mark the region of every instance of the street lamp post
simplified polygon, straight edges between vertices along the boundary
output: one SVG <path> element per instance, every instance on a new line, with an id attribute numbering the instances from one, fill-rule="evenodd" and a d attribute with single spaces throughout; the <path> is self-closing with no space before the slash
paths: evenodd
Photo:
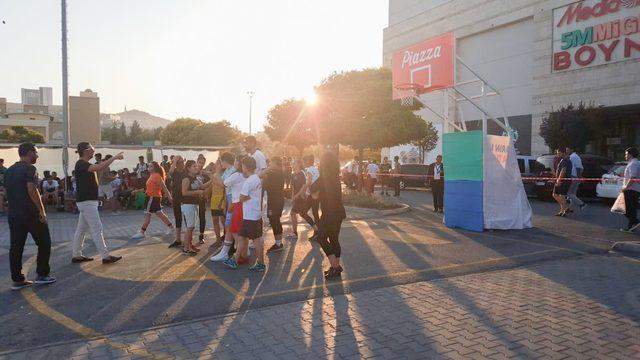
<path id="1" fill-rule="evenodd" d="M 68 176 L 68 165 L 69 161 L 68 156 L 68 148 L 70 144 L 68 104 L 68 75 L 67 52 L 67 11 L 66 0 L 61 0 L 61 15 L 62 49 L 62 118 L 63 126 L 62 130 L 63 134 L 63 171 L 66 180 Z"/>
<path id="2" fill-rule="evenodd" d="M 255 93 L 254 91 L 248 91 L 247 94 L 249 97 L 249 135 L 252 135 L 252 99 Z"/>

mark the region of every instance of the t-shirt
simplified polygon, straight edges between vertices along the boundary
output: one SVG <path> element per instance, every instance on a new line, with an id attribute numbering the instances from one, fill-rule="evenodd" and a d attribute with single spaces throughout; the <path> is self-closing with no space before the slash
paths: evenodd
<path id="1" fill-rule="evenodd" d="M 640 193 L 640 182 L 637 181 L 640 180 L 640 161 L 634 158 L 628 164 L 625 169 L 624 174 L 624 179 L 623 184 L 624 188 L 629 190 L 633 190 Z M 632 179 L 636 181 L 631 182 Z"/>
<path id="2" fill-rule="evenodd" d="M 183 179 L 186 178 L 189 180 L 189 190 L 195 191 L 200 189 L 202 185 L 202 182 L 195 177 L 189 176 L 190 175 L 185 175 Z M 191 196 L 181 195 L 181 202 L 184 204 L 198 204 L 201 202 L 201 198 L 198 196 Z"/>
<path id="3" fill-rule="evenodd" d="M 171 174 L 171 190 L 173 201 L 177 202 L 181 201 L 182 191 L 182 181 L 186 173 L 177 169 L 173 169 L 175 170 Z"/>
<path id="4" fill-rule="evenodd" d="M 256 168 L 255 172 L 257 175 L 261 175 L 262 171 L 267 168 L 267 164 L 265 155 L 258 149 L 256 149 L 252 155 L 251 153 L 251 157 L 256 161 Z"/>
<path id="5" fill-rule="evenodd" d="M 4 186 L 4 175 L 7 169 L 6 167 L 2 166 L 0 166 L 0 187 Z"/>
<path id="6" fill-rule="evenodd" d="M 37 186 L 38 181 L 36 175 L 36 167 L 25 162 L 19 161 L 6 170 L 4 177 L 4 185 L 6 189 L 6 194 L 9 205 L 8 214 L 9 219 L 29 220 L 37 217 L 38 213 L 36 206 L 30 198 L 28 194 L 27 183 L 31 183 Z"/>
<path id="7" fill-rule="evenodd" d="M 77 190 L 76 201 L 79 202 L 91 200 L 98 201 L 98 184 L 97 173 L 89 171 L 89 168 L 92 164 L 87 161 L 80 159 L 75 163 L 76 178 Z"/>
<path id="8" fill-rule="evenodd" d="M 268 202 L 280 202 L 284 201 L 284 174 L 282 170 L 269 169 L 264 172 L 263 185 L 262 183 L 264 189 L 267 193 L 268 198 Z"/>
<path id="9" fill-rule="evenodd" d="M 242 203 L 243 209 L 243 219 L 255 221 L 261 219 L 261 206 L 262 186 L 260 178 L 257 174 L 253 174 L 247 178 L 242 187 L 240 194 L 245 196 L 249 196 L 250 198 Z"/>
<path id="10" fill-rule="evenodd" d="M 138 177 L 141 177 L 142 172 L 148 170 L 148 167 L 146 163 L 138 163 L 136 166 L 134 171 L 136 172 Z"/>
<path id="11" fill-rule="evenodd" d="M 59 187 L 59 183 L 55 180 L 52 180 L 49 184 L 49 181 L 45 180 L 44 182 L 43 180 L 42 186 L 43 190 L 47 191 L 51 191 L 55 190 Z"/>
<path id="12" fill-rule="evenodd" d="M 565 169 L 565 173 L 564 177 L 566 178 L 571 176 L 572 168 L 572 164 L 570 160 L 565 158 L 561 159 L 558 165 L 556 175 L 558 178 L 561 174 L 561 170 Z"/>
<path id="13" fill-rule="evenodd" d="M 226 188 L 231 190 L 232 198 L 232 203 L 238 203 L 240 198 L 240 194 L 244 183 L 246 179 L 243 174 L 239 172 L 235 172 L 223 181 Z"/>
<path id="14" fill-rule="evenodd" d="M 571 176 L 573 177 L 577 177 L 578 176 L 577 171 L 578 168 L 583 169 L 583 165 L 580 157 L 577 153 L 573 152 L 570 156 L 569 158 L 572 164 Z"/>
<path id="15" fill-rule="evenodd" d="M 373 163 L 371 163 L 367 165 L 367 173 L 371 178 L 376 179 L 379 171 L 379 166 Z"/>
<path id="16" fill-rule="evenodd" d="M 150 176 L 146 184 L 146 195 L 150 197 L 162 197 L 162 194 L 164 181 L 162 177 L 159 173 L 154 172 Z"/>
<path id="17" fill-rule="evenodd" d="M 379 166 L 380 173 L 385 173 L 385 174 L 390 172 L 391 168 L 391 164 L 387 163 L 384 163 Z"/>
<path id="18" fill-rule="evenodd" d="M 225 186 L 221 185 L 214 181 L 211 187 L 211 209 L 225 209 L 226 206 L 225 201 Z"/>
<path id="19" fill-rule="evenodd" d="M 119 190 L 122 184 L 123 184 L 123 180 L 121 178 L 117 178 L 113 180 L 112 180 L 110 184 L 113 189 L 115 190 Z"/>
<path id="20" fill-rule="evenodd" d="M 318 168 L 314 166 L 310 166 L 305 169 L 308 177 L 309 175 L 311 178 L 311 184 L 309 188 L 307 189 L 306 194 L 309 195 L 313 192 L 313 193 L 317 192 L 318 188 L 318 186 L 317 182 L 320 176 L 320 174 Z"/>

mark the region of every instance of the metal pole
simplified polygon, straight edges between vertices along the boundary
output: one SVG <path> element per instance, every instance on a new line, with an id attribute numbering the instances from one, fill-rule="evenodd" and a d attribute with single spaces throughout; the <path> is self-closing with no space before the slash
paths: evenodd
<path id="1" fill-rule="evenodd" d="M 255 93 L 252 91 L 247 92 L 247 93 L 249 96 L 249 135 L 253 134 L 252 133 L 252 98 Z"/>
<path id="2" fill-rule="evenodd" d="M 69 135 L 68 90 L 68 74 L 67 51 L 67 23 L 66 0 L 61 0 L 61 20 L 62 42 L 62 118 L 63 126 L 62 130 L 63 134 L 63 141 L 64 145 L 63 150 L 63 169 L 66 180 L 68 176 L 68 164 L 69 162 L 68 149 L 70 142 Z"/>

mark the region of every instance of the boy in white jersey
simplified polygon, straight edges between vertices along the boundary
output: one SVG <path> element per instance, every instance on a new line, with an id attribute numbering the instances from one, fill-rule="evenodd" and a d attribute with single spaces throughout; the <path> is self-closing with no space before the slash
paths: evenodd
<path id="1" fill-rule="evenodd" d="M 238 252 L 241 253 L 240 248 L 245 246 L 247 239 L 254 241 L 257 259 L 255 264 L 248 268 L 249 270 L 261 272 L 265 271 L 266 267 L 264 263 L 264 245 L 262 237 L 262 206 L 261 202 L 262 196 L 262 186 L 260 177 L 256 173 L 256 160 L 250 157 L 245 157 L 242 162 L 243 172 L 247 178 L 242 187 L 240 195 L 240 200 L 242 203 L 243 220 L 240 232 L 240 244 Z"/>

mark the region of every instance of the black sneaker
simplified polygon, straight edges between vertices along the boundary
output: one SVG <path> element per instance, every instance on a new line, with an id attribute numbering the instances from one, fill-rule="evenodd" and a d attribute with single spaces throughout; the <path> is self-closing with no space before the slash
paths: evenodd
<path id="1" fill-rule="evenodd" d="M 73 257 L 71 261 L 73 263 L 80 263 L 89 261 L 93 261 L 93 258 L 83 256 L 79 256 L 77 257 Z"/>
<path id="2" fill-rule="evenodd" d="M 38 276 L 34 282 L 36 284 L 51 284 L 57 281 L 56 280 L 54 277 L 48 276 Z"/>
<path id="3" fill-rule="evenodd" d="M 33 282 L 26 280 L 25 280 L 21 282 L 13 282 L 13 285 L 11 286 L 11 290 L 19 290 L 33 285 Z"/>
<path id="4" fill-rule="evenodd" d="M 283 250 L 284 247 L 282 243 L 281 245 L 273 244 L 266 252 L 268 253 L 266 254 L 278 252 Z"/>
<path id="5" fill-rule="evenodd" d="M 111 264 L 116 262 L 122 259 L 122 256 L 109 256 L 109 257 L 102 259 L 102 263 L 105 264 Z"/>
<path id="6" fill-rule="evenodd" d="M 199 244 L 204 244 L 205 242 L 204 238 L 204 234 L 199 234 Z"/>
<path id="7" fill-rule="evenodd" d="M 182 242 L 180 241 L 175 241 L 169 245 L 168 248 L 173 248 L 180 247 L 182 246 Z"/>

